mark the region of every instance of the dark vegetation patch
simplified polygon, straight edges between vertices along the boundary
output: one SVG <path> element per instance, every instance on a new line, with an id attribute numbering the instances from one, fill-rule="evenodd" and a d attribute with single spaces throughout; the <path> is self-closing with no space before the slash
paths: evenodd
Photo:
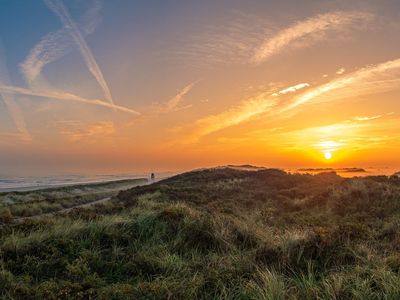
<path id="1" fill-rule="evenodd" d="M 314 175 L 288 174 L 280 170 L 266 169 L 251 171 L 219 168 L 186 173 L 146 186 L 137 187 L 121 192 L 110 202 L 89 208 L 76 210 L 67 215 L 7 224 L 0 226 L 0 297 L 8 299 L 258 299 L 400 299 L 400 204 L 400 181 L 394 178 L 379 177 L 344 179 L 333 173 Z"/>

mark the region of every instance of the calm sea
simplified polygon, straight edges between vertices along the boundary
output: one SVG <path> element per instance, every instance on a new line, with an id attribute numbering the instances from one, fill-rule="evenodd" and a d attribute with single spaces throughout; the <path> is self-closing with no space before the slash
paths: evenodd
<path id="1" fill-rule="evenodd" d="M 133 173 L 131 174 L 117 174 L 89 175 L 74 174 L 45 176 L 36 177 L 32 176 L 12 176 L 0 175 L 0 192 L 17 191 L 25 191 L 45 188 L 65 186 L 79 184 L 84 184 L 137 178 L 150 178 L 150 173 Z M 386 168 L 374 168 L 364 168 L 362 172 L 356 170 L 352 172 L 351 168 L 329 169 L 308 168 L 296 169 L 285 169 L 285 171 L 293 173 L 306 173 L 315 174 L 323 172 L 335 171 L 336 172 L 343 177 L 365 176 L 380 175 L 391 175 L 399 171 L 398 169 Z M 156 173 L 156 178 L 159 179 L 172 176 L 176 173 L 168 172 Z"/>
<path id="2" fill-rule="evenodd" d="M 0 192 L 15 191 L 24 191 L 31 190 L 54 187 L 65 186 L 79 184 L 83 184 L 113 181 L 118 180 L 140 178 L 149 178 L 151 174 L 138 173 L 134 174 L 117 174 L 89 175 L 76 174 L 44 176 L 37 177 L 33 176 L 12 176 L 0 175 Z M 168 177 L 170 173 L 156 173 L 156 177 L 157 179 Z"/>

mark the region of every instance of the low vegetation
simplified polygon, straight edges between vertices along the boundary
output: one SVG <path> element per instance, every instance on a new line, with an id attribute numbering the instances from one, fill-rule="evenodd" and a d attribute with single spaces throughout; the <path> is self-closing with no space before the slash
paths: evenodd
<path id="1" fill-rule="evenodd" d="M 149 185 L 135 187 L 121 192 L 110 201 L 62 215 L 5 224 L 0 229 L 0 296 L 6 299 L 400 299 L 400 179 L 396 177 L 375 177 L 344 179 L 333 173 L 314 175 L 288 174 L 276 169 L 244 170 L 221 168 L 186 173 Z"/>
<path id="2" fill-rule="evenodd" d="M 96 201 L 116 195 L 121 189 L 125 189 L 146 183 L 147 179 L 140 178 L 138 179 L 133 179 L 108 182 L 75 185 L 57 188 L 51 188 L 40 190 L 17 192 L 10 192 L 0 193 L 0 221 L 9 222 L 16 218 L 22 218 L 55 212 Z"/>

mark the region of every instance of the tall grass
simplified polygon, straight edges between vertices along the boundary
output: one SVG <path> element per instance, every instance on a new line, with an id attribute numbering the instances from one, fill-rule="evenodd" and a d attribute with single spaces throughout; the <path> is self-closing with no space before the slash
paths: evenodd
<path id="1" fill-rule="evenodd" d="M 217 170 L 217 175 L 209 170 L 180 176 L 149 186 L 135 188 L 125 192 L 107 204 L 82 210 L 77 214 L 50 217 L 42 220 L 31 220 L 18 224 L 2 226 L 0 238 L 0 297 L 12 299 L 400 299 L 399 215 L 399 185 L 389 180 L 376 182 L 372 179 L 356 179 L 357 183 L 332 176 L 289 175 L 276 171 L 246 172 Z M 348 212 L 343 209 L 343 202 L 350 208 Z M 369 201 L 365 208 L 361 201 Z"/>

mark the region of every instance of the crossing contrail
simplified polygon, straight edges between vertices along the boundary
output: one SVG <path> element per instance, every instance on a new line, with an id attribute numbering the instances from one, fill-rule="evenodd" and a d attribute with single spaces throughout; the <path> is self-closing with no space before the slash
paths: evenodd
<path id="1" fill-rule="evenodd" d="M 104 77 L 93 55 L 82 34 L 77 25 L 70 15 L 67 9 L 64 5 L 61 0 L 44 0 L 47 6 L 57 15 L 72 38 L 78 47 L 89 70 L 95 78 L 102 89 L 106 100 L 112 104 L 114 103 L 112 97 L 110 90 Z"/>
<path id="2" fill-rule="evenodd" d="M 55 32 L 51 32 L 45 35 L 30 51 L 27 57 L 20 65 L 20 69 L 28 84 L 32 87 L 35 83 L 35 80 L 40 76 L 43 68 L 47 65 L 60 59 L 70 52 L 75 48 L 75 43 L 67 28 L 63 27 Z M 83 36 L 85 36 L 94 32 L 99 21 L 99 12 L 101 7 L 100 3 L 96 1 L 84 15 L 80 24 Z"/>
<path id="3" fill-rule="evenodd" d="M 12 118 L 16 127 L 20 134 L 23 140 L 33 140 L 27 128 L 23 114 L 19 106 L 14 97 L 14 95 L 0 91 L 0 98 L 2 98 L 4 102 L 6 107 Z M 9 84 L 10 82 L 8 71 L 5 61 L 5 56 L 3 48 L 0 42 L 0 85 L 5 84 Z"/>
<path id="4" fill-rule="evenodd" d="M 73 94 L 61 91 L 42 91 L 32 90 L 20 87 L 13 86 L 7 85 L 0 85 L 0 94 L 8 94 L 12 95 L 17 94 L 21 95 L 41 97 L 66 101 L 78 102 L 93 105 L 100 106 L 132 114 L 136 115 L 140 115 L 140 113 L 134 110 L 98 99 L 89 99 Z"/>

